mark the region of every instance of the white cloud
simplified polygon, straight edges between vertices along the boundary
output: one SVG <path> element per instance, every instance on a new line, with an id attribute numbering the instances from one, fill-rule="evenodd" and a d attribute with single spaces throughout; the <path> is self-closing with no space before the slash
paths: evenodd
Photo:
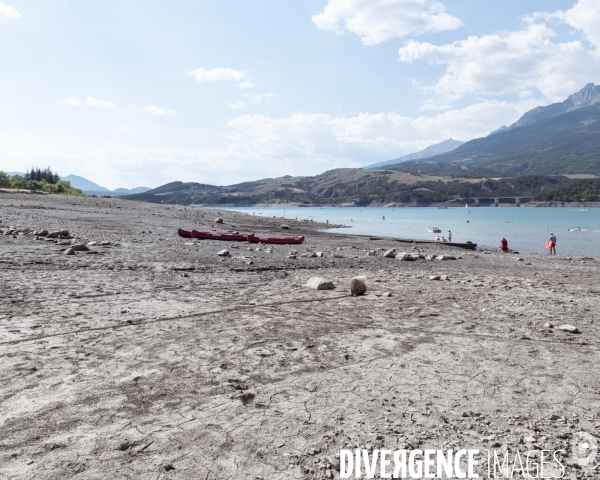
<path id="1" fill-rule="evenodd" d="M 229 105 L 230 108 L 235 110 L 243 108 L 246 106 L 244 102 L 243 101 L 239 101 L 237 102 L 230 102 Z"/>
<path id="2" fill-rule="evenodd" d="M 449 44 L 439 46 L 410 40 L 399 51 L 401 61 L 410 62 L 417 60 L 424 60 L 431 63 L 447 65 L 446 71 L 434 86 L 424 89 L 449 98 L 457 98 L 472 94 L 484 94 L 499 95 L 509 93 L 520 93 L 535 87 L 549 100 L 558 101 L 581 88 L 587 83 L 600 77 L 600 57 L 597 52 L 587 49 L 578 41 L 555 43 L 551 41 L 555 31 L 544 25 L 534 24 L 521 31 L 496 33 L 479 37 L 473 37 Z"/>
<path id="3" fill-rule="evenodd" d="M 343 34 L 343 26 L 349 31 L 359 35 L 365 45 L 374 45 L 393 38 L 399 38 L 431 31 L 435 32 L 439 31 L 456 29 L 463 25 L 459 19 L 447 13 L 443 4 L 434 0 L 329 0 L 322 12 L 313 16 L 312 20 L 320 29 L 333 31 L 337 34 Z"/>
<path id="4" fill-rule="evenodd" d="M 12 19 L 16 19 L 21 17 L 20 13 L 13 7 L 0 2 L 0 14 L 4 14 L 8 16 L 8 18 Z"/>
<path id="5" fill-rule="evenodd" d="M 155 115 L 162 115 L 175 113 L 175 111 L 171 109 L 162 108 L 155 105 L 151 105 L 144 107 L 144 110 L 149 113 L 151 113 Z"/>
<path id="6" fill-rule="evenodd" d="M 255 85 L 252 82 L 247 76 L 246 72 L 227 68 L 216 68 L 211 70 L 207 70 L 203 68 L 199 68 L 188 72 L 188 75 L 193 75 L 199 83 L 205 81 L 214 82 L 229 81 L 236 82 L 238 87 L 244 89 L 251 88 Z"/>
<path id="7" fill-rule="evenodd" d="M 600 80 L 600 53 L 598 49 L 588 48 L 579 40 L 560 42 L 555 40 L 557 35 L 554 29 L 543 23 L 535 23 L 540 19 L 559 19 L 578 29 L 592 42 L 600 42 L 600 29 L 595 28 L 600 22 L 600 1 L 581 0 L 571 10 L 542 14 L 534 14 L 526 19 L 529 23 L 523 30 L 498 32 L 478 37 L 474 36 L 452 43 L 441 45 L 409 40 L 399 50 L 399 57 L 402 62 L 426 61 L 432 64 L 446 65 L 446 71 L 433 86 L 423 88 L 423 90 L 451 100 L 473 94 L 499 95 L 514 93 L 526 98 L 535 89 L 542 93 L 545 101 L 559 101 L 583 87 L 587 83 Z"/>
<path id="8" fill-rule="evenodd" d="M 250 98 L 252 102 L 260 104 L 261 103 L 269 101 L 275 97 L 277 97 L 275 93 L 270 92 L 268 93 L 252 95 Z"/>
<path id="9" fill-rule="evenodd" d="M 87 105 L 101 108 L 112 109 L 116 108 L 115 104 L 111 102 L 100 100 L 92 96 L 90 96 L 85 99 L 84 103 Z"/>
<path id="10" fill-rule="evenodd" d="M 80 104 L 79 100 L 73 97 L 68 97 L 64 99 L 62 103 L 64 104 L 76 106 L 80 105 Z"/>
<path id="11" fill-rule="evenodd" d="M 561 10 L 553 12 L 537 12 L 525 18 L 530 22 L 534 22 L 539 19 L 548 20 L 557 20 L 570 26 L 582 32 L 585 38 L 597 47 L 600 47 L 600 28 L 598 27 L 600 23 L 600 3 L 596 0 L 579 0 L 571 9 L 564 11 Z"/>
<path id="12" fill-rule="evenodd" d="M 95 148 L 76 138 L 71 142 L 51 137 L 42 138 L 17 132 L 0 134 L 0 162 L 4 161 L 14 171 L 33 163 L 49 164 L 61 173 L 82 175 L 110 188 L 145 185 L 154 186 L 181 179 L 224 185 L 260 178 L 287 175 L 315 175 L 332 168 L 360 166 L 397 157 L 404 154 L 417 151 L 451 137 L 460 140 L 466 140 L 486 134 L 503 124 L 510 124 L 535 105 L 534 99 L 514 104 L 492 100 L 430 116 L 406 117 L 393 112 L 385 113 L 365 113 L 349 116 L 299 113 L 280 118 L 263 115 L 242 115 L 232 118 L 228 125 L 230 134 L 220 148 L 202 149 L 163 148 L 150 146 L 138 147 L 108 143 L 100 148 Z"/>

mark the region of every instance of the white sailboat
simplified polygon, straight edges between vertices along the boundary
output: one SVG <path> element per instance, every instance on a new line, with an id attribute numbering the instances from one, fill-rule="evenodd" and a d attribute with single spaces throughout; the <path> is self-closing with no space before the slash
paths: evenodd
<path id="1" fill-rule="evenodd" d="M 465 209 L 468 210 L 468 205 L 466 202 L 465 207 Z"/>

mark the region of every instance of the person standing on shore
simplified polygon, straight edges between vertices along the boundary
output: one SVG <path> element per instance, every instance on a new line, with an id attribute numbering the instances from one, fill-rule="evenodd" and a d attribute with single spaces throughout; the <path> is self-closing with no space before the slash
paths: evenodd
<path id="1" fill-rule="evenodd" d="M 554 254 L 555 256 L 556 254 L 556 250 L 555 248 L 557 240 L 556 236 L 552 233 L 551 233 L 546 245 L 546 248 L 550 250 L 550 255 Z"/>
<path id="2" fill-rule="evenodd" d="M 452 238 L 452 235 L 450 229 L 448 232 L 448 242 L 451 242 Z"/>

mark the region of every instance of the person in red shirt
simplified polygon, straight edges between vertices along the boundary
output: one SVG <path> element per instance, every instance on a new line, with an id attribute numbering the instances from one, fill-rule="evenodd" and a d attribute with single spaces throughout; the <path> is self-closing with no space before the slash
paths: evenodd
<path id="1" fill-rule="evenodd" d="M 503 237 L 502 237 L 498 250 L 502 253 L 507 253 L 508 251 L 508 244 L 507 240 Z"/>

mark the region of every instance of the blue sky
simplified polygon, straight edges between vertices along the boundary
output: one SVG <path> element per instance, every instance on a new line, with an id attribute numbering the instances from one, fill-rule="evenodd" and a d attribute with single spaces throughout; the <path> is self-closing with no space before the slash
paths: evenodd
<path id="1" fill-rule="evenodd" d="M 597 0 L 561 1 L 406 0 L 138 1 L 78 1 L 6 0 L 0 6 L 0 170 L 21 171 L 32 165 L 50 165 L 60 173 L 81 175 L 109 188 L 159 185 L 175 180 L 223 184 L 281 175 L 313 175 L 335 167 L 357 167 L 414 152 L 451 137 L 462 140 L 476 138 L 513 121 L 532 107 L 562 100 L 589 82 L 600 83 L 600 4 Z"/>

